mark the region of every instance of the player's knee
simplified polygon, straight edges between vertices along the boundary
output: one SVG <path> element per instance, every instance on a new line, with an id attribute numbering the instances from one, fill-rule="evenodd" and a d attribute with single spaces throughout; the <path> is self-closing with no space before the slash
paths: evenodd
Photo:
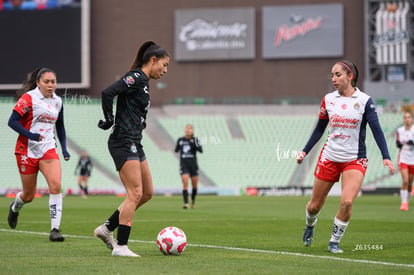
<path id="1" fill-rule="evenodd" d="M 310 214 L 315 214 L 319 213 L 320 209 L 321 211 L 321 206 L 317 204 L 311 203 L 309 203 L 307 209 Z"/>
<path id="2" fill-rule="evenodd" d="M 35 196 L 35 194 L 28 194 L 24 196 L 22 194 L 20 198 L 21 198 L 21 199 L 24 203 L 28 203 L 32 202 Z"/>
<path id="3" fill-rule="evenodd" d="M 345 213 L 349 213 L 352 209 L 352 204 L 353 204 L 352 200 L 343 200 L 345 201 L 341 202 L 341 207 Z"/>

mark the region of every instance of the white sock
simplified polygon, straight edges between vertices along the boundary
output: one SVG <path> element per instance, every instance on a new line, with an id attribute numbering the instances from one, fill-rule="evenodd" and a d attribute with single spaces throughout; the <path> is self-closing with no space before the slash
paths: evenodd
<path id="1" fill-rule="evenodd" d="M 333 228 L 330 241 L 331 242 L 339 243 L 341 240 L 349 223 L 350 222 L 344 222 L 340 220 L 335 217 L 334 220 Z"/>
<path id="2" fill-rule="evenodd" d="M 61 221 L 62 213 L 62 195 L 61 193 L 59 194 L 50 194 L 49 197 L 49 205 L 51 221 L 51 229 L 55 228 L 59 229 Z"/>
<path id="3" fill-rule="evenodd" d="M 401 201 L 402 203 L 406 203 L 408 198 L 408 190 L 402 190 L 401 188 L 400 193 Z"/>
<path id="4" fill-rule="evenodd" d="M 306 208 L 306 224 L 307 226 L 311 226 L 311 227 L 315 226 L 317 221 L 318 215 L 320 213 L 314 214 L 310 214 Z"/>
<path id="5" fill-rule="evenodd" d="M 411 197 L 411 192 L 408 192 L 407 190 L 407 201 L 408 203 Z"/>
<path id="6" fill-rule="evenodd" d="M 24 202 L 22 201 L 20 196 L 22 192 L 19 192 L 16 196 L 16 197 L 12 206 L 12 211 L 16 213 L 18 213 L 23 206 L 24 204 Z"/>

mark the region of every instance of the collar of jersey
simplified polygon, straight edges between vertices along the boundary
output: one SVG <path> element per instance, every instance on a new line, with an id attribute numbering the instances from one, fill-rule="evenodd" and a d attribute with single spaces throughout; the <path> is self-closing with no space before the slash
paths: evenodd
<path id="1" fill-rule="evenodd" d="M 355 92 L 352 94 L 351 98 L 357 98 L 359 95 L 360 91 L 356 86 L 355 88 Z M 338 90 L 335 91 L 336 93 L 335 97 L 341 97 L 341 95 L 340 95 Z"/>

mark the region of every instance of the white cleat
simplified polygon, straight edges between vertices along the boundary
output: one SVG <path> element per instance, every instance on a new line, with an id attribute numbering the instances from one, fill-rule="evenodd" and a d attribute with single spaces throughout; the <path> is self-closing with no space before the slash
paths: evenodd
<path id="1" fill-rule="evenodd" d="M 94 237 L 101 239 L 106 245 L 108 248 L 112 250 L 114 247 L 116 243 L 113 237 L 113 232 L 108 229 L 105 224 L 98 226 L 94 231 Z"/>
<path id="2" fill-rule="evenodd" d="M 141 257 L 141 256 L 135 253 L 130 250 L 129 249 L 127 245 L 121 245 L 115 244 L 115 245 L 112 251 L 112 255 L 115 256 L 119 256 L 136 257 Z"/>
<path id="3" fill-rule="evenodd" d="M 339 243 L 331 242 L 329 242 L 328 249 L 329 252 L 336 254 L 343 253 L 343 250 L 339 247 Z"/>

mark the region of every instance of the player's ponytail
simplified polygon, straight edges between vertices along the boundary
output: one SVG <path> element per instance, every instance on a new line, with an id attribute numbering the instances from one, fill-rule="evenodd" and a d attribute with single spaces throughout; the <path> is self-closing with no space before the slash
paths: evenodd
<path id="1" fill-rule="evenodd" d="M 139 48 L 133 63 L 132 64 L 130 68 L 130 70 L 132 70 L 136 68 L 141 68 L 144 64 L 148 63 L 151 57 L 155 56 L 156 58 L 160 58 L 169 56 L 169 55 L 166 50 L 152 41 L 146 41 Z"/>
<path id="2" fill-rule="evenodd" d="M 16 91 L 16 96 L 18 100 L 22 95 L 31 90 L 35 89 L 36 87 L 37 76 L 42 67 L 38 67 L 40 68 L 37 68 L 33 71 L 30 73 L 29 78 L 25 81 L 20 89 Z"/>

